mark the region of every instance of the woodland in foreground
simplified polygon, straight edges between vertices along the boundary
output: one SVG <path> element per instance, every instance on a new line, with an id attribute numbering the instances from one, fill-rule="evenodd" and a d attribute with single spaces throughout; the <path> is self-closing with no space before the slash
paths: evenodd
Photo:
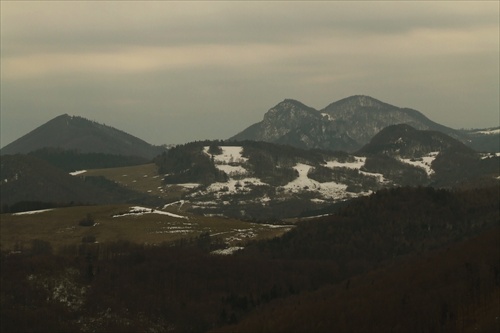
<path id="1" fill-rule="evenodd" d="M 205 234 L 195 239 L 186 239 L 175 243 L 149 246 L 123 242 L 104 244 L 83 243 L 77 247 L 54 248 L 46 242 L 34 240 L 22 253 L 1 253 L 1 332 L 45 332 L 50 331 L 129 332 L 284 331 L 442 332 L 498 332 L 500 307 L 500 263 L 499 188 L 451 191 L 428 188 L 402 188 L 381 190 L 371 196 L 357 199 L 342 207 L 333 215 L 302 222 L 282 237 L 253 243 L 230 257 L 209 254 L 219 242 Z"/>

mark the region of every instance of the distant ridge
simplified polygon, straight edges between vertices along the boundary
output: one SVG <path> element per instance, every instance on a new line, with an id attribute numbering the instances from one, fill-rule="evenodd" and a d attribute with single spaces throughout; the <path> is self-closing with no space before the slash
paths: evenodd
<path id="1" fill-rule="evenodd" d="M 406 124 L 400 124 L 398 125 L 391 125 L 383 129 L 372 138 L 369 143 L 364 146 L 357 153 L 363 155 L 367 155 L 382 154 L 390 156 L 397 156 L 411 158 L 418 158 L 423 156 L 432 152 L 452 150 L 457 151 L 471 155 L 476 155 L 473 149 L 468 147 L 459 141 L 441 132 L 425 130 L 418 130 Z"/>
<path id="2" fill-rule="evenodd" d="M 287 99 L 281 102 L 267 112 L 262 121 L 251 126 L 229 139 L 237 141 L 246 140 L 264 141 L 283 144 L 288 144 L 300 148 L 311 148 L 335 150 L 355 151 L 370 141 L 372 137 L 384 128 L 391 125 L 406 124 L 420 130 L 430 130 L 439 131 L 457 139 L 464 140 L 465 135 L 461 132 L 433 122 L 418 111 L 407 108 L 400 108 L 380 101 L 372 97 L 361 95 L 355 95 L 337 101 L 318 111 L 295 100 Z"/>
<path id="3" fill-rule="evenodd" d="M 53 119 L 4 147 L 0 151 L 1 155 L 10 154 L 25 154 L 43 148 L 58 148 L 72 150 L 76 150 L 82 153 L 100 153 L 144 157 L 149 159 L 155 157 L 164 150 L 160 147 L 154 146 L 140 139 L 115 128 L 102 124 L 77 116 L 72 116 L 65 114 Z"/>

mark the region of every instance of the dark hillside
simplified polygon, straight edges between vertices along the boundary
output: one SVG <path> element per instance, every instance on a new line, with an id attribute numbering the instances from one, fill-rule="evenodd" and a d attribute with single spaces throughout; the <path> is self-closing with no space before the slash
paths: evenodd
<path id="1" fill-rule="evenodd" d="M 151 160 L 138 156 L 105 154 L 103 153 L 81 153 L 76 150 L 65 150 L 58 148 L 43 148 L 30 153 L 28 154 L 44 160 L 61 169 L 68 172 L 79 170 L 122 167 L 127 166 L 139 165 L 148 163 Z"/>
<path id="2" fill-rule="evenodd" d="M 383 190 L 369 197 L 355 200 L 340 209 L 338 215 L 300 223 L 293 231 L 273 240 L 259 242 L 231 256 L 208 254 L 218 244 L 216 236 L 204 233 L 197 237 L 159 246 L 137 245 L 125 242 L 101 243 L 83 243 L 79 246 L 65 249 L 57 255 L 52 253 L 50 244 L 35 240 L 18 254 L 2 252 L 0 324 L 2 331 L 62 331 L 131 332 L 146 331 L 205 332 L 229 325 L 224 331 L 297 332 L 348 332 L 352 331 L 395 332 L 450 332 L 473 331 L 475 327 L 494 328 L 499 305 L 500 272 L 498 214 L 499 192 L 496 188 L 455 192 L 427 188 Z"/>
<path id="3" fill-rule="evenodd" d="M 378 133 L 363 147 L 357 153 L 365 155 L 383 154 L 392 156 L 397 155 L 406 158 L 412 158 L 419 157 L 432 152 L 450 150 L 459 151 L 470 154 L 476 154 L 473 150 L 469 148 L 459 141 L 441 132 L 422 130 L 417 129 L 405 124 L 392 125 L 385 128 Z"/>
<path id="4" fill-rule="evenodd" d="M 149 200 L 145 195 L 123 188 L 112 182 L 101 177 L 88 177 L 82 178 L 72 176 L 62 170 L 57 168 L 45 161 L 32 156 L 24 155 L 3 155 L 1 159 L 0 180 L 1 178 L 0 190 L 2 206 L 8 206 L 20 202 L 48 202 L 66 204 L 72 202 L 86 204 L 90 203 L 99 204 Z"/>
<path id="5" fill-rule="evenodd" d="M 409 254 L 422 253 L 471 236 L 485 229 L 498 224 L 500 194 L 497 187 L 455 192 L 430 188 L 408 188 L 383 189 L 368 197 L 364 197 L 353 200 L 339 210 L 338 214 L 302 222 L 294 229 L 280 238 L 265 242 L 261 242 L 252 247 L 247 248 L 247 252 L 254 252 L 274 258 L 321 260 L 334 260 L 345 268 L 344 274 L 350 275 L 354 272 L 366 270 L 385 260 Z"/>
<path id="6" fill-rule="evenodd" d="M 500 322 L 498 315 L 500 311 L 500 228 L 496 227 L 468 240 L 454 244 L 446 248 L 430 252 L 421 257 L 413 257 L 408 260 L 394 263 L 346 280 L 339 284 L 322 288 L 316 291 L 276 300 L 261 308 L 238 324 L 214 330 L 216 332 L 451 332 L 499 332 Z"/>

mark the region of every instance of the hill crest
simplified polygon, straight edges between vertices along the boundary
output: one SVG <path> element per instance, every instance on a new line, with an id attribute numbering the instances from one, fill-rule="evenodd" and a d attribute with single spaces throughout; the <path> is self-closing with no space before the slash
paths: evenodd
<path id="1" fill-rule="evenodd" d="M 2 155 L 9 154 L 25 154 L 43 148 L 59 148 L 69 150 L 76 150 L 83 153 L 100 153 L 120 155 L 131 155 L 144 157 L 149 159 L 161 153 L 163 149 L 152 145 L 138 138 L 116 128 L 95 122 L 79 116 L 71 116 L 67 114 L 63 114 L 52 119 L 11 143 L 2 148 L 0 152 Z"/>

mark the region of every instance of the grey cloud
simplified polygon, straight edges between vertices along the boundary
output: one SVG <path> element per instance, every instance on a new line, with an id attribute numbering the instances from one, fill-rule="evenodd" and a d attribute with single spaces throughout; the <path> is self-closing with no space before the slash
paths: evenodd
<path id="1" fill-rule="evenodd" d="M 1 146 L 6 144 L 53 117 L 63 113 L 79 115 L 115 126 L 154 143 L 178 143 L 207 138 L 226 138 L 260 120 L 265 112 L 284 98 L 294 98 L 319 109 L 336 100 L 355 94 L 366 94 L 393 104 L 418 109 L 434 120 L 453 127 L 482 127 L 498 125 L 499 93 L 498 34 L 498 3 L 485 2 L 210 2 L 82 2 L 2 2 L 1 21 L 2 55 Z"/>
<path id="2" fill-rule="evenodd" d="M 83 51 L 130 45 L 139 46 L 201 44 L 209 43 L 216 44 L 290 43 L 315 37 L 319 35 L 343 34 L 353 37 L 369 34 L 403 34 L 418 28 L 437 29 L 465 29 L 480 25 L 498 24 L 498 14 L 493 10 L 474 10 L 474 4 L 441 3 L 437 4 L 406 2 L 402 3 L 370 2 L 345 3 L 341 2 L 241 2 L 220 2 L 204 4 L 197 2 L 180 3 L 174 2 L 144 3 L 140 5 L 134 2 L 88 3 L 82 2 L 79 6 L 63 3 L 52 4 L 57 10 L 32 11 L 3 16 L 2 38 L 7 44 L 6 52 L 14 52 L 9 49 L 9 44 L 27 47 L 24 43 L 37 49 L 44 48 L 55 51 L 68 50 Z M 15 4 L 29 8 L 33 3 Z M 43 2 L 36 7 L 46 8 Z M 49 16 L 49 20 L 42 19 L 44 14 Z M 19 22 L 25 20 L 30 23 Z"/>

